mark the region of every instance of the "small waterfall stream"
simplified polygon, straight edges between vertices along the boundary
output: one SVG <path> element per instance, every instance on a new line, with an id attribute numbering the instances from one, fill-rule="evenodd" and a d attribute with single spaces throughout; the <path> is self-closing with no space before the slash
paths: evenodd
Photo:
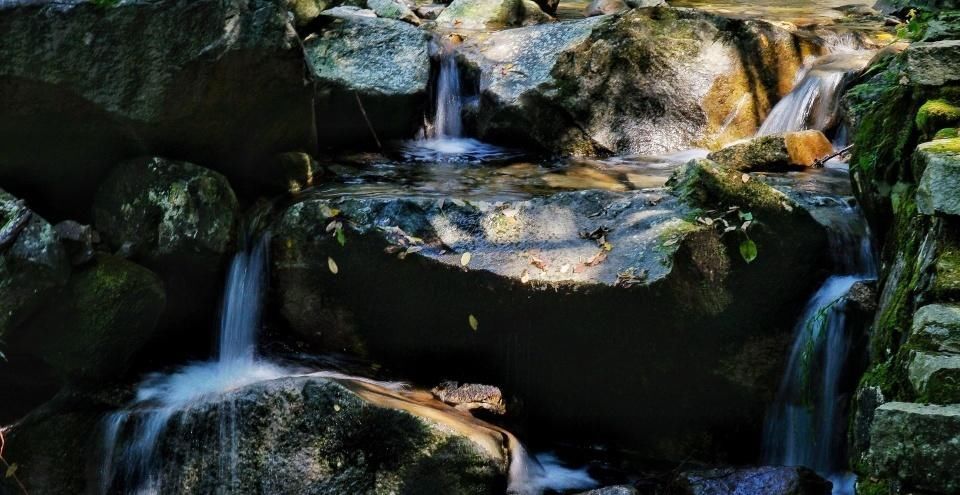
<path id="1" fill-rule="evenodd" d="M 845 295 L 856 282 L 875 279 L 876 273 L 870 241 L 858 211 L 851 207 L 845 207 L 838 225 L 832 225 L 830 245 L 835 275 L 828 278 L 809 301 L 795 329 L 794 340 L 786 370 L 775 402 L 768 412 L 764 435 L 763 455 L 765 464 L 775 465 L 806 466 L 834 482 L 833 495 L 853 495 L 854 477 L 845 471 L 844 447 L 847 397 L 841 389 L 843 374 L 852 351 L 852 338 L 846 326 Z"/>
<path id="2" fill-rule="evenodd" d="M 441 57 L 439 74 L 437 80 L 437 91 L 436 109 L 433 124 L 428 133 L 428 138 L 437 139 L 461 138 L 463 129 L 462 116 L 463 109 L 459 71 L 455 57 L 452 53 L 446 53 Z"/>

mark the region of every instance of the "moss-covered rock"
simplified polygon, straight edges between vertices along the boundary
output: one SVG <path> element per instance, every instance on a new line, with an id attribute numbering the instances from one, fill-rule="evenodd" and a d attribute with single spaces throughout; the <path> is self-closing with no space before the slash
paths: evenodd
<path id="1" fill-rule="evenodd" d="M 960 473 L 955 469 L 960 461 L 960 411 L 960 405 L 941 406 L 899 402 L 891 402 L 878 407 L 871 431 L 871 444 L 866 463 L 872 475 L 884 478 L 892 476 L 906 487 L 918 490 L 928 490 L 938 493 L 956 493 L 960 488 Z"/>
<path id="2" fill-rule="evenodd" d="M 213 328 L 222 292 L 223 276 L 228 260 L 236 248 L 240 214 L 237 200 L 226 178 L 220 174 L 194 164 L 152 157 L 131 160 L 117 165 L 98 190 L 93 207 L 94 224 L 109 247 L 160 275 L 167 293 L 167 305 L 160 323 L 165 337 L 160 344 L 161 353 L 175 358 L 181 353 L 206 354 L 207 339 L 184 338 L 184 336 L 206 335 L 206 329 Z"/>
<path id="3" fill-rule="evenodd" d="M 933 136 L 933 140 L 950 139 L 960 137 L 960 135 L 957 128 L 945 128 L 937 131 Z"/>
<path id="4" fill-rule="evenodd" d="M 955 127 L 960 121 L 960 107 L 952 104 L 943 98 L 926 101 L 919 109 L 915 118 L 915 123 L 922 135 L 928 138 L 932 137 L 941 129 L 948 127 Z"/>
<path id="5" fill-rule="evenodd" d="M 70 263 L 54 229 L 48 222 L 28 208 L 24 203 L 0 188 L 0 339 L 7 340 L 11 332 L 28 317 L 60 287 L 66 283 L 70 273 Z"/>
<path id="6" fill-rule="evenodd" d="M 63 291 L 51 298 L 39 313 L 27 324 L 28 331 L 16 343 L 18 348 L 35 355 L 55 370 L 62 379 L 69 381 L 109 378 L 123 372 L 134 357 L 152 337 L 165 302 L 165 294 L 160 278 L 148 270 L 131 262 L 110 255 L 98 254 L 94 260 L 76 271 Z"/>
<path id="7" fill-rule="evenodd" d="M 0 90 L 6 101 L 0 111 L 0 149 L 4 150 L 0 173 L 0 181 L 11 191 L 30 191 L 32 200 L 43 214 L 63 218 L 75 218 L 76 212 L 88 209 L 97 186 L 114 163 L 145 154 L 167 155 L 205 164 L 230 176 L 240 186 L 253 183 L 259 169 L 275 152 L 293 149 L 313 150 L 316 146 L 311 88 L 304 83 L 304 63 L 299 40 L 289 21 L 285 0 L 131 0 L 104 9 L 96 1 L 52 5 L 41 2 L 6 2 L 0 9 L 0 31 L 9 34 L 0 48 Z"/>
<path id="8" fill-rule="evenodd" d="M 953 304 L 931 304 L 918 309 L 914 316 L 913 324 L 909 342 L 912 348 L 936 352 L 960 353 L 960 306 Z"/>
<path id="9" fill-rule="evenodd" d="M 917 192 L 917 205 L 919 213 L 930 216 L 960 215 L 960 138 L 933 141 L 922 144 L 916 148 L 914 168 L 915 172 L 920 174 L 919 186 Z"/>

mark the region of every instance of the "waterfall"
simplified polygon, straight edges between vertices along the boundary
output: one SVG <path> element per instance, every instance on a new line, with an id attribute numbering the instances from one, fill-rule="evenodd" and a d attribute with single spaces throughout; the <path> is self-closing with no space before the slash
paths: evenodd
<path id="1" fill-rule="evenodd" d="M 435 116 L 428 137 L 433 139 L 458 138 L 462 136 L 462 100 L 460 78 L 458 66 L 454 54 L 447 52 L 441 58 L 440 68 L 436 86 L 437 95 Z"/>
<path id="2" fill-rule="evenodd" d="M 260 325 L 263 291 L 266 283 L 269 237 L 265 234 L 249 248 L 238 252 L 233 259 L 226 279 L 222 309 L 217 360 L 187 365 L 169 374 L 156 373 L 147 376 L 139 386 L 133 404 L 125 410 L 108 415 L 104 425 L 104 449 L 100 475 L 100 490 L 102 494 L 115 492 L 145 494 L 164 493 L 163 464 L 157 453 L 158 443 L 171 420 L 180 412 L 194 403 L 255 382 L 277 378 L 289 373 L 279 367 L 256 358 L 255 337 Z M 226 404 L 220 414 L 220 438 L 219 453 L 221 460 L 220 480 L 227 487 L 235 475 L 235 462 L 237 445 L 231 404 Z"/>
<path id="3" fill-rule="evenodd" d="M 799 80 L 792 91 L 778 102 L 764 121 L 757 134 L 767 135 L 811 129 L 826 131 L 836 126 L 836 117 L 842 95 L 846 85 L 855 75 L 869 63 L 873 52 L 862 49 L 858 39 L 849 34 L 828 36 L 824 39 L 828 54 L 816 59 L 798 74 Z"/>
<path id="4" fill-rule="evenodd" d="M 843 222 L 831 228 L 830 245 L 835 274 L 828 278 L 808 302 L 794 332 L 794 340 L 786 370 L 775 401 L 768 412 L 765 426 L 763 451 L 764 463 L 772 465 L 807 466 L 834 482 L 834 495 L 853 495 L 853 476 L 844 473 L 845 409 L 847 398 L 840 386 L 847 360 L 851 352 L 852 340 L 846 329 L 845 296 L 855 282 L 877 278 L 869 237 L 856 209 L 845 207 Z"/>

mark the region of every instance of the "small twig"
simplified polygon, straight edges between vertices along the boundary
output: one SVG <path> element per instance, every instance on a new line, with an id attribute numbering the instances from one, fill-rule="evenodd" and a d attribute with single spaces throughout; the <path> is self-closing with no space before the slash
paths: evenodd
<path id="1" fill-rule="evenodd" d="M 846 153 L 854 147 L 854 144 L 851 144 L 846 147 L 842 149 L 831 154 L 816 160 L 813 165 L 814 168 L 822 168 L 827 161 L 838 156 L 842 155 Z"/>
<path id="2" fill-rule="evenodd" d="M 1 461 L 5 470 L 9 470 L 11 466 L 10 465 L 3 456 L 3 452 L 5 445 L 5 439 L 4 434 L 5 428 L 0 428 L 0 463 Z M 15 472 L 10 476 L 20 489 L 24 495 L 29 495 L 29 493 Z"/>
<path id="3" fill-rule="evenodd" d="M 377 145 L 378 149 L 383 149 L 380 141 L 365 110 L 360 98 L 359 93 L 355 91 L 355 97 L 360 110 L 369 129 Z"/>

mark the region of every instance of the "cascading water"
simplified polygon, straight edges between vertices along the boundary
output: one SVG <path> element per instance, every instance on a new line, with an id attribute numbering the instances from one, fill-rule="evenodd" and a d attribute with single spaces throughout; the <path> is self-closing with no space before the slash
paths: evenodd
<path id="1" fill-rule="evenodd" d="M 799 73 L 799 81 L 791 92 L 776 104 L 759 129 L 758 135 L 769 135 L 809 129 L 825 131 L 836 125 L 836 117 L 844 87 L 854 75 L 869 63 L 872 52 L 860 48 L 857 40 L 849 36 L 835 36 L 827 39 L 826 46 L 828 54 L 813 61 L 810 66 Z"/>
<path id="2" fill-rule="evenodd" d="M 763 449 L 764 463 L 774 465 L 807 466 L 834 482 L 833 495 L 853 495 L 853 474 L 844 473 L 845 412 L 846 396 L 841 388 L 843 374 L 851 351 L 852 339 L 846 329 L 845 296 L 855 282 L 877 278 L 870 242 L 858 212 L 853 208 L 845 206 L 839 224 L 832 227 L 830 245 L 835 274 L 828 278 L 809 301 L 795 329 L 794 341 L 786 371 L 775 402 L 768 412 L 765 428 Z"/>
<path id="3" fill-rule="evenodd" d="M 101 467 L 101 493 L 115 492 L 145 494 L 164 493 L 163 467 L 156 450 L 168 423 L 183 409 L 203 399 L 256 382 L 284 376 L 287 372 L 278 366 L 256 359 L 255 338 L 259 327 L 268 254 L 269 236 L 264 234 L 250 249 L 241 251 L 235 255 L 228 273 L 222 310 L 217 361 L 190 364 L 170 374 L 151 374 L 140 384 L 133 404 L 128 409 L 108 416 L 105 423 L 104 458 Z M 225 486 L 229 486 L 237 447 L 232 415 L 230 410 L 221 412 L 220 478 Z"/>
<path id="4" fill-rule="evenodd" d="M 421 138 L 405 143 L 402 152 L 410 160 L 422 162 L 449 162 L 474 163 L 506 159 L 517 156 L 516 153 L 464 136 L 463 112 L 464 108 L 464 98 L 460 72 L 456 58 L 455 48 L 448 44 L 440 57 L 439 69 L 434 88 L 435 99 L 435 112 L 431 123 L 424 127 Z"/>

